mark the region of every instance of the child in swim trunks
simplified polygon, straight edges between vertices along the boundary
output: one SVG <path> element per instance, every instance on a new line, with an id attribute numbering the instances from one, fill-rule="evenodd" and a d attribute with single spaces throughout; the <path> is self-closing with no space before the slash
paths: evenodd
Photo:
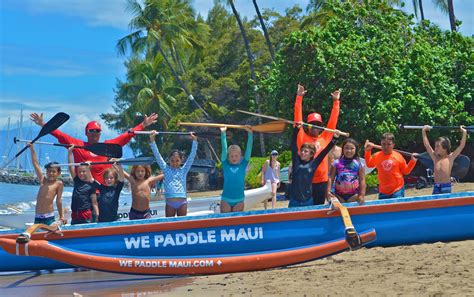
<path id="1" fill-rule="evenodd" d="M 425 126 L 422 130 L 423 143 L 428 153 L 433 161 L 434 183 L 433 194 L 451 193 L 451 171 L 455 160 L 465 147 L 467 135 L 467 130 L 462 126 L 459 126 L 462 133 L 462 137 L 461 142 L 457 149 L 451 153 L 451 145 L 450 140 L 446 137 L 440 137 L 435 143 L 435 148 L 433 151 L 427 136 L 427 132 L 432 128 L 429 126 Z"/>
<path id="2" fill-rule="evenodd" d="M 71 225 L 79 224 L 92 223 L 93 221 L 97 221 L 99 214 L 96 191 L 97 187 L 92 176 L 89 163 L 81 163 L 77 168 L 77 173 L 74 165 L 69 166 L 69 170 L 74 183 L 73 192 L 71 200 Z M 74 144 L 68 150 L 68 159 L 69 163 L 73 164 L 73 156 Z"/>
<path id="3" fill-rule="evenodd" d="M 316 151 L 315 145 L 311 142 L 307 142 L 301 145 L 298 155 L 297 140 L 298 133 L 301 127 L 301 123 L 298 123 L 293 130 L 293 135 L 291 144 L 292 156 L 292 184 L 290 190 L 290 201 L 288 207 L 294 207 L 309 206 L 313 205 L 312 192 L 313 188 L 311 183 L 314 173 L 323 160 L 335 144 L 339 135 L 339 131 L 335 132 L 334 136 L 326 147 L 314 158 Z"/>
<path id="4" fill-rule="evenodd" d="M 95 181 L 97 187 L 99 191 L 98 201 L 99 215 L 98 222 L 109 222 L 116 221 L 118 217 L 117 213 L 118 213 L 119 198 L 124 185 L 124 174 L 123 169 L 121 165 L 116 163 L 112 168 L 108 168 L 104 170 L 103 176 L 104 182 L 105 180 L 105 185 L 100 184 L 98 181 Z"/>
<path id="5" fill-rule="evenodd" d="M 412 154 L 411 159 L 408 164 L 406 162 L 403 156 L 399 153 L 393 150 L 395 143 L 393 133 L 384 133 L 382 136 L 381 143 L 382 151 L 378 152 L 373 155 L 370 154 L 374 144 L 367 140 L 365 144 L 365 159 L 367 167 L 371 168 L 376 166 L 379 183 L 379 199 L 400 198 L 405 196 L 404 182 L 403 175 L 409 174 L 416 165 L 417 155 L 416 153 Z"/>
<path id="6" fill-rule="evenodd" d="M 181 167 L 184 156 L 180 151 L 174 150 L 170 153 L 169 158 L 170 165 L 168 165 L 162 157 L 155 142 L 156 131 L 152 131 L 150 135 L 150 146 L 156 159 L 158 164 L 163 172 L 164 176 L 164 183 L 166 204 L 165 211 L 166 217 L 182 216 L 186 216 L 187 210 L 186 177 L 194 161 L 196 154 L 198 144 L 197 142 L 197 138 L 194 133 L 191 133 L 191 137 L 193 141 L 191 151 L 183 166 Z"/>
<path id="7" fill-rule="evenodd" d="M 348 202 L 352 202 L 356 201 L 363 205 L 366 190 L 365 173 L 365 169 L 358 156 L 357 152 L 359 148 L 357 141 L 351 138 L 343 140 L 342 149 L 342 155 L 333 161 L 330 170 L 330 177 L 328 181 L 328 196 L 330 197 L 335 196 L 341 203 Z M 332 194 L 332 185 L 334 182 L 334 194 Z"/>
<path id="8" fill-rule="evenodd" d="M 245 187 L 245 181 L 246 169 L 251 156 L 253 141 L 253 134 L 250 126 L 246 126 L 246 130 L 248 133 L 248 139 L 244 158 L 242 160 L 242 153 L 241 148 L 237 145 L 232 145 L 227 147 L 226 131 L 228 127 L 221 127 L 221 140 L 222 150 L 221 157 L 224 180 L 223 191 L 221 195 L 221 202 L 220 207 L 221 213 L 234 212 L 243 211 L 245 197 L 244 193 Z"/>
<path id="9" fill-rule="evenodd" d="M 130 174 L 124 171 L 124 176 L 130 183 L 132 195 L 132 205 L 129 214 L 129 220 L 147 219 L 151 218 L 151 212 L 149 207 L 151 198 L 151 188 L 154 183 L 163 179 L 163 175 L 153 176 L 151 174 L 151 169 L 149 165 L 133 165 Z"/>
<path id="10" fill-rule="evenodd" d="M 53 203 L 56 198 L 56 204 L 60 220 L 64 221 L 62 206 L 62 193 L 64 188 L 63 181 L 56 179 L 61 173 L 61 167 L 51 166 L 58 163 L 56 162 L 52 162 L 45 165 L 46 172 L 46 176 L 43 175 L 34 149 L 34 145 L 30 143 L 30 148 L 32 161 L 35 172 L 40 183 L 40 187 L 37 194 L 35 214 L 35 224 L 41 224 L 50 225 L 55 222 L 55 219 Z"/>

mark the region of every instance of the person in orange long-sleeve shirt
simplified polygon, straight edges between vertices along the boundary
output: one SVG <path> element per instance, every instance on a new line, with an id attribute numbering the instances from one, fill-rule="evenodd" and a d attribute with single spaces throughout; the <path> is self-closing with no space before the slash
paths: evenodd
<path id="1" fill-rule="evenodd" d="M 78 146 L 85 146 L 95 144 L 99 142 L 102 130 L 99 122 L 91 121 L 85 126 L 85 133 L 87 137 L 87 141 L 74 138 L 59 130 L 55 130 L 50 134 L 58 139 L 58 142 L 62 144 L 70 144 Z M 94 162 L 101 162 L 108 161 L 108 158 L 103 156 L 98 156 L 87 150 L 77 148 L 73 150 L 74 161 L 78 163 L 89 161 Z M 97 165 L 91 166 L 91 171 L 93 178 L 103 185 L 105 185 L 103 174 L 106 169 L 112 167 L 109 163 L 105 165 Z M 115 138 L 103 141 L 106 143 L 118 144 L 122 146 L 126 145 L 133 137 L 133 133 L 126 132 Z M 128 131 L 140 131 L 157 121 L 157 115 L 154 113 L 149 116 L 145 115 L 143 122 Z M 39 126 L 44 126 L 43 114 L 32 113 L 29 118 Z"/>
<path id="2" fill-rule="evenodd" d="M 374 146 L 375 145 L 367 140 L 365 144 L 365 159 L 367 167 L 371 168 L 376 167 L 379 181 L 379 199 L 399 198 L 405 196 L 404 182 L 403 175 L 409 174 L 416 165 L 417 157 L 416 153 L 412 154 L 409 163 L 407 164 L 403 156 L 399 153 L 393 150 L 395 143 L 393 133 L 384 133 L 382 136 L 381 143 L 382 151 L 378 152 L 371 156 L 371 151 Z"/>
<path id="3" fill-rule="evenodd" d="M 300 128 L 297 137 L 297 146 L 298 152 L 303 144 L 309 142 L 314 144 L 316 148 L 315 158 L 331 141 L 334 133 L 312 127 L 305 130 L 305 128 Z M 325 204 L 327 194 L 328 172 L 328 156 L 326 156 L 321 163 L 315 172 L 312 181 L 313 205 Z M 326 127 L 332 129 L 336 129 L 338 119 L 340 110 L 340 91 L 337 90 L 332 93 L 333 105 L 330 117 Z M 303 97 L 307 92 L 302 85 L 298 85 L 297 94 L 294 109 L 294 122 L 302 122 L 303 120 L 302 103 Z M 321 115 L 315 112 L 308 114 L 306 123 L 322 126 L 323 122 Z"/>

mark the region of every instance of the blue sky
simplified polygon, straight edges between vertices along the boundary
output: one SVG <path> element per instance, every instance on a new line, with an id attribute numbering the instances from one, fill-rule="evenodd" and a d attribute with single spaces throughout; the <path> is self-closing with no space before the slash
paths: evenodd
<path id="1" fill-rule="evenodd" d="M 71 120 L 64 126 L 64 130 L 73 135 L 81 136 L 86 122 L 90 120 L 99 120 L 98 114 L 112 110 L 116 79 L 124 77 L 125 71 L 123 64 L 124 58 L 117 55 L 115 47 L 117 40 L 128 34 L 128 23 L 131 17 L 125 10 L 125 1 L 121 0 L 0 0 L 0 130 L 5 129 L 9 115 L 13 123 L 18 120 L 21 108 L 26 116 L 31 112 L 45 112 L 46 120 L 59 111 L 63 111 L 71 115 Z M 474 0 L 454 0 L 455 10 L 458 19 L 464 22 L 461 31 L 465 35 L 474 35 L 474 20 L 468 13 L 474 11 Z M 280 12 L 296 3 L 305 9 L 308 0 L 285 0 L 279 1 L 259 0 L 260 9 L 273 8 Z M 449 28 L 449 20 L 432 6 L 432 0 L 424 0 L 425 16 L 445 29 Z M 253 17 L 254 11 L 251 0 L 237 0 L 237 7 L 241 14 L 248 17 Z M 212 5 L 214 0 L 195 0 L 194 5 L 197 11 L 205 16 Z M 104 137 L 117 135 L 104 126 Z M 407 4 L 406 10 L 411 11 L 411 4 Z"/>

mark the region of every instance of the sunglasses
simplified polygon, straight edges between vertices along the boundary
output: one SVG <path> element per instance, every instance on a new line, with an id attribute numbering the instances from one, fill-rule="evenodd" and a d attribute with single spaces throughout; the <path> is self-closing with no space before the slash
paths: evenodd
<path id="1" fill-rule="evenodd" d="M 278 156 L 278 154 L 272 153 L 274 154 L 270 154 L 273 156 Z"/>
<path id="2" fill-rule="evenodd" d="M 97 129 L 90 129 L 86 131 L 89 133 L 101 133 L 101 130 Z"/>

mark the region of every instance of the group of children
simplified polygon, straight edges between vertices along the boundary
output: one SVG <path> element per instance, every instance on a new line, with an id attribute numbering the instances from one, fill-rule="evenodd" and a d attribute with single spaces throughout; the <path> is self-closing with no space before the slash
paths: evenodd
<path id="1" fill-rule="evenodd" d="M 92 177 L 89 163 L 80 163 L 79 167 L 70 166 L 69 170 L 74 182 L 71 207 L 71 224 L 79 224 L 95 222 L 108 222 L 117 220 L 118 202 L 125 178 L 130 182 L 132 195 L 132 204 L 129 215 L 129 220 L 146 219 L 151 217 L 150 207 L 151 189 L 156 182 L 163 181 L 166 201 L 165 211 L 166 217 L 185 216 L 187 211 L 186 177 L 195 158 L 198 145 L 197 137 L 191 132 L 192 144 L 191 151 L 183 165 L 184 156 L 179 150 L 173 150 L 168 157 L 169 165 L 163 158 L 155 142 L 156 130 L 150 133 L 150 147 L 163 174 L 153 176 L 149 165 L 134 165 L 129 174 L 117 163 L 103 172 L 103 185 Z M 343 141 L 341 156 L 328 165 L 327 156 L 336 143 L 341 132 L 335 128 L 339 111 L 339 101 L 340 91 L 333 92 L 334 105 L 330 120 L 333 132 L 323 131 L 324 141 L 317 141 L 320 131 L 312 126 L 306 130 L 299 114 L 294 128 L 291 143 L 292 165 L 289 207 L 307 206 L 321 203 L 320 195 L 327 199 L 335 197 L 342 202 L 354 202 L 364 203 L 366 188 L 364 165 L 358 156 L 359 144 L 355 139 L 348 138 Z M 379 183 L 379 199 L 404 197 L 404 188 L 403 175 L 409 174 L 416 164 L 418 154 L 412 154 L 408 165 L 402 155 L 394 150 L 395 141 L 393 133 L 383 133 L 381 141 L 381 151 L 372 155 L 371 152 L 375 145 L 367 140 L 364 146 L 365 152 L 364 156 L 367 167 L 377 167 Z M 244 180 L 252 149 L 253 137 L 251 127 L 247 126 L 248 137 L 245 154 L 242 159 L 242 149 L 236 145 L 227 146 L 226 127 L 221 127 L 222 163 L 224 182 L 220 207 L 221 213 L 243 211 L 244 207 Z M 41 171 L 33 145 L 30 145 L 33 164 L 41 186 L 37 196 L 35 223 L 51 224 L 55 220 L 53 204 L 55 197 L 60 220 L 64 220 L 62 208 L 62 199 L 63 183 L 57 179 L 61 171 L 53 162 L 46 165 L 46 177 Z M 451 171 L 454 161 L 464 148 L 468 131 L 460 126 L 463 135 L 460 145 L 452 154 L 449 138 L 442 137 L 435 142 L 435 149 L 431 147 L 426 134 L 430 127 L 426 125 L 422 131 L 423 142 L 434 164 L 434 194 L 451 192 Z M 275 196 L 279 178 L 275 169 L 280 166 L 276 159 L 278 152 L 274 151 L 266 164 L 262 184 L 269 178 L 274 185 L 271 192 Z M 320 114 L 313 113 L 308 116 L 308 123 L 312 119 L 322 123 Z M 68 150 L 68 161 L 73 164 L 73 152 L 76 148 L 72 145 Z M 305 91 L 299 84 L 297 95 L 300 104 Z M 326 174 L 323 181 L 315 180 L 318 170 Z M 271 205 L 275 207 L 275 198 Z M 297 107 L 295 103 L 295 115 Z"/>

